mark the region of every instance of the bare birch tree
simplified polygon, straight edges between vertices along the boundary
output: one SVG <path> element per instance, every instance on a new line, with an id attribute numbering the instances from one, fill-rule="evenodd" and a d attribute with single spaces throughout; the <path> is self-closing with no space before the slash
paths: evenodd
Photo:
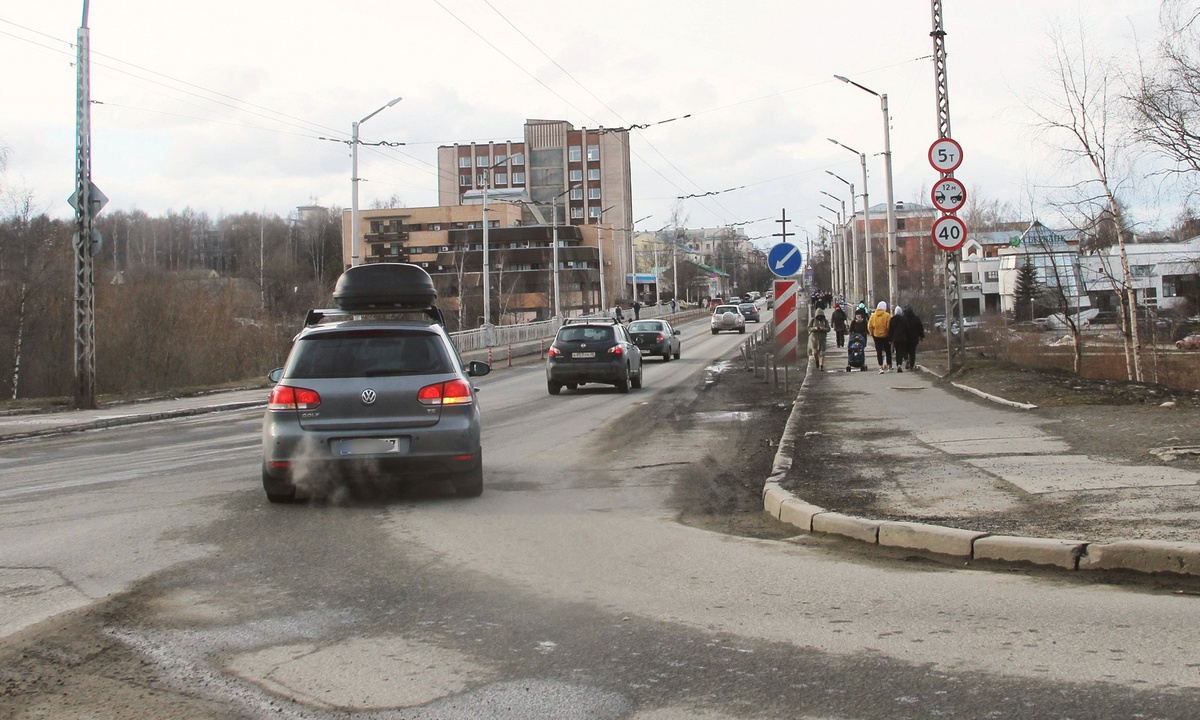
<path id="1" fill-rule="evenodd" d="M 1069 201 L 1082 212 L 1099 205 L 1107 209 L 1118 227 L 1129 225 L 1117 197 L 1121 183 L 1129 181 L 1129 175 L 1121 173 L 1121 154 L 1128 141 L 1116 124 L 1117 104 L 1117 73 L 1109 60 L 1091 53 L 1093 45 L 1081 21 L 1070 36 L 1061 26 L 1050 34 L 1052 53 L 1050 70 L 1055 86 L 1055 94 L 1044 96 L 1046 110 L 1034 109 L 1043 130 L 1061 144 L 1056 145 L 1070 160 L 1087 168 L 1090 177 L 1070 187 L 1075 196 Z M 1122 306 L 1122 326 L 1128 379 L 1142 382 L 1141 347 L 1137 319 L 1136 292 L 1132 284 L 1124 236 L 1118 232 L 1117 239 L 1121 269 L 1119 298 Z"/>

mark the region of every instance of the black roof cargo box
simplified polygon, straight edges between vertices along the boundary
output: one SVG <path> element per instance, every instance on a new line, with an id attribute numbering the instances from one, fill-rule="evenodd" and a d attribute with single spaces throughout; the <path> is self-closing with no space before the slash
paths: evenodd
<path id="1" fill-rule="evenodd" d="M 332 296 L 339 309 L 348 311 L 391 308 L 400 309 L 428 309 L 438 296 L 430 275 L 421 266 L 405 263 L 377 263 L 356 266 L 346 270 L 338 279 Z"/>

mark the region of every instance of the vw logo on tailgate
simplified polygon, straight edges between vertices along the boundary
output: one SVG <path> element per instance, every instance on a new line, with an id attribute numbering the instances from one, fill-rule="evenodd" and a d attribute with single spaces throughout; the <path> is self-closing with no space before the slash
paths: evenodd
<path id="1" fill-rule="evenodd" d="M 361 393 L 361 399 L 364 405 L 370 405 L 376 402 L 377 398 L 376 390 L 368 388 Z"/>

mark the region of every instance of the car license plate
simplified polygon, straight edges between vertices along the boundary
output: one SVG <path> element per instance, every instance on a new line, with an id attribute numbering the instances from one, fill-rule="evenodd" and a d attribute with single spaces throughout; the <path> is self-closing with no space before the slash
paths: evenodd
<path id="1" fill-rule="evenodd" d="M 572 352 L 572 358 L 575 359 L 593 358 L 597 356 L 595 352 Z"/>
<path id="2" fill-rule="evenodd" d="M 354 438 L 335 441 L 334 453 L 339 456 L 352 455 L 397 453 L 407 449 L 407 442 L 397 438 Z"/>

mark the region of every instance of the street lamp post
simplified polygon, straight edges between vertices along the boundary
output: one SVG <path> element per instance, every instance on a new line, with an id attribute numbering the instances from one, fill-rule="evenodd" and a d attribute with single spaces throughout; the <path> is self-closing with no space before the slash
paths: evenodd
<path id="1" fill-rule="evenodd" d="M 835 290 L 844 295 L 846 294 L 846 283 L 844 262 L 845 250 L 845 224 L 851 221 L 846 212 L 846 206 L 843 199 L 825 191 L 819 191 L 823 194 L 839 202 L 841 206 L 841 226 L 838 232 L 838 237 L 832 245 L 835 257 L 830 260 L 833 267 L 833 275 L 832 280 Z"/>
<path id="2" fill-rule="evenodd" d="M 884 128 L 884 144 L 885 174 L 887 201 L 888 249 L 889 301 L 893 303 L 897 302 L 898 291 L 897 280 L 897 259 L 898 251 L 894 210 L 894 204 L 892 162 L 890 143 L 890 121 L 887 94 L 880 94 L 843 76 L 834 75 L 836 78 L 875 96 L 880 99 Z"/>
<path id="3" fill-rule="evenodd" d="M 490 254 L 488 208 L 488 191 L 490 187 L 492 170 L 508 161 L 504 160 L 496 161 L 488 166 L 483 173 L 484 180 L 482 190 L 482 268 L 483 306 L 484 328 L 491 327 L 490 304 Z M 500 292 L 501 298 L 503 294 L 502 287 Z"/>
<path id="4" fill-rule="evenodd" d="M 604 269 L 603 239 L 602 230 L 603 217 L 606 212 L 617 206 L 611 205 L 600 210 L 597 226 L 597 237 L 599 257 L 600 304 L 601 312 L 607 312 L 606 293 L 606 287 Z"/>
<path id="5" fill-rule="evenodd" d="M 351 266 L 357 266 L 359 262 L 358 248 L 359 244 L 358 178 L 358 161 L 359 127 L 373 116 L 394 105 L 401 101 L 403 97 L 397 97 L 358 121 L 352 123 L 352 136 L 351 140 L 352 154 L 352 185 L 351 248 Z"/>
<path id="6" fill-rule="evenodd" d="M 572 184 L 565 190 L 552 198 L 552 273 L 553 295 L 553 310 L 555 318 L 561 317 L 558 250 L 558 225 L 557 210 L 558 200 L 572 190 L 580 186 L 580 184 Z"/>
<path id="7" fill-rule="evenodd" d="M 653 215 L 649 215 L 634 221 L 629 229 L 630 251 L 630 257 L 631 265 L 630 269 L 631 289 L 631 302 L 637 299 L 636 280 L 636 250 L 634 241 L 635 227 L 640 222 L 650 219 Z"/>
<path id="8" fill-rule="evenodd" d="M 857 299 L 864 299 L 862 282 L 860 274 L 860 258 L 857 231 L 857 225 L 853 217 L 853 205 L 855 197 L 855 192 L 854 184 L 827 170 L 827 174 L 848 185 L 851 197 L 851 212 L 848 217 L 851 227 L 851 254 L 850 258 L 852 295 Z M 869 210 L 867 206 L 866 188 L 864 182 L 864 225 L 869 239 Z M 868 266 L 870 266 L 869 243 L 867 247 Z"/>
<path id="9" fill-rule="evenodd" d="M 873 261 L 875 257 L 875 245 L 871 238 L 871 193 L 866 190 L 866 154 L 853 149 L 850 145 L 843 144 L 832 138 L 826 138 L 831 143 L 852 152 L 858 156 L 858 162 L 863 169 L 863 234 L 866 247 L 866 295 L 870 296 L 875 294 L 875 265 Z M 850 185 L 850 196 L 852 209 L 854 204 L 854 186 Z M 854 294 L 859 295 L 859 300 L 868 299 L 859 294 L 863 288 L 857 288 Z"/>

